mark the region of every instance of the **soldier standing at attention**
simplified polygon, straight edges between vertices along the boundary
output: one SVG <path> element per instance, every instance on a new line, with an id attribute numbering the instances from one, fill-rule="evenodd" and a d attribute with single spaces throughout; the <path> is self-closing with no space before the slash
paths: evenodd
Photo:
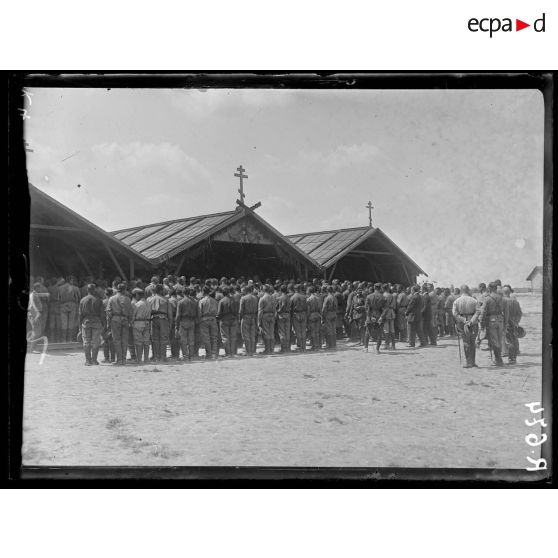
<path id="1" fill-rule="evenodd" d="M 432 283 L 427 284 L 428 291 L 428 295 L 431 302 L 430 306 L 431 318 L 428 331 L 428 336 L 430 339 L 430 344 L 434 346 L 437 345 L 438 317 L 438 308 L 439 300 Z"/>
<path id="2" fill-rule="evenodd" d="M 258 308 L 258 299 L 253 293 L 253 285 L 248 285 L 242 289 L 243 294 L 240 299 L 239 310 L 239 315 L 242 337 L 245 347 L 246 355 L 251 357 L 256 353 L 256 323 Z"/>
<path id="3" fill-rule="evenodd" d="M 169 343 L 169 332 L 173 327 L 173 320 L 172 305 L 165 296 L 165 287 L 161 284 L 157 284 L 155 288 L 155 294 L 146 299 L 151 308 L 151 335 L 153 356 L 155 362 L 160 361 L 167 362 L 167 347 Z"/>
<path id="4" fill-rule="evenodd" d="M 75 284 L 75 278 L 70 276 L 66 282 L 59 286 L 60 304 L 62 336 L 62 341 L 67 343 L 72 341 L 77 331 L 77 324 L 78 306 L 81 299 L 80 289 Z"/>
<path id="5" fill-rule="evenodd" d="M 418 336 L 421 346 L 424 346 L 421 328 L 422 318 L 421 319 L 422 299 L 419 291 L 419 287 L 416 285 L 411 288 L 411 293 L 405 313 L 408 325 L 408 333 L 409 347 L 415 347 L 416 336 Z"/>
<path id="6" fill-rule="evenodd" d="M 332 285 L 333 285 L 334 295 L 337 301 L 336 331 L 336 339 L 343 339 L 344 326 L 343 317 L 344 317 L 345 309 L 344 304 L 345 300 L 343 296 L 341 287 L 338 280 L 334 278 Z"/>
<path id="7" fill-rule="evenodd" d="M 320 336 L 321 314 L 322 307 L 319 300 L 315 294 L 315 289 L 312 285 L 307 288 L 307 298 L 308 316 L 307 323 L 311 345 L 311 350 L 316 351 L 321 348 L 320 341 Z"/>
<path id="8" fill-rule="evenodd" d="M 337 308 L 337 300 L 334 294 L 334 290 L 332 286 L 328 286 L 326 289 L 326 295 L 324 299 L 321 311 L 323 325 L 324 325 L 326 341 L 326 347 L 329 349 L 336 349 L 336 334 Z"/>
<path id="9" fill-rule="evenodd" d="M 422 309 L 422 323 L 423 339 L 426 345 L 430 340 L 430 345 L 436 345 L 436 340 L 434 334 L 432 330 L 432 308 L 431 306 L 432 302 L 429 293 L 428 285 L 424 284 L 422 288 L 422 292 L 421 296 L 423 304 Z"/>
<path id="10" fill-rule="evenodd" d="M 178 360 L 180 356 L 180 339 L 176 332 L 176 327 L 171 327 L 169 331 L 169 337 L 171 354 L 171 358 Z M 171 306 L 171 310 L 174 323 L 174 317 L 176 313 L 178 301 L 177 289 L 174 285 L 170 287 L 168 295 L 168 300 Z"/>
<path id="11" fill-rule="evenodd" d="M 488 288 L 488 293 L 481 308 L 480 321 L 486 329 L 490 348 L 494 351 L 495 366 L 503 366 L 501 341 L 502 337 L 502 332 L 504 328 L 504 318 L 502 298 L 497 292 L 497 285 L 494 283 L 489 283 Z"/>
<path id="12" fill-rule="evenodd" d="M 445 318 L 445 301 L 446 297 L 445 290 L 440 288 L 436 288 L 436 294 L 438 298 L 437 325 L 437 331 L 438 337 L 442 337 L 446 335 Z"/>
<path id="13" fill-rule="evenodd" d="M 223 297 L 219 300 L 216 318 L 219 324 L 223 346 L 225 351 L 225 356 L 229 358 L 236 356 L 234 349 L 236 345 L 235 341 L 237 332 L 237 311 L 234 302 L 230 296 L 230 287 L 223 285 L 222 290 Z"/>
<path id="14" fill-rule="evenodd" d="M 291 307 L 292 323 L 296 338 L 297 349 L 302 352 L 306 351 L 307 322 L 308 316 L 308 305 L 306 297 L 302 292 L 302 288 L 300 284 L 295 284 L 295 293 L 291 298 Z M 321 308 L 321 300 L 320 302 L 320 310 Z"/>
<path id="15" fill-rule="evenodd" d="M 215 295 L 210 286 L 205 285 L 202 290 L 203 295 L 198 303 L 200 322 L 200 331 L 201 341 L 205 348 L 206 354 L 205 359 L 218 359 L 218 346 L 217 342 L 218 334 L 218 327 L 216 318 L 218 309 L 218 303 L 215 299 Z"/>
<path id="16" fill-rule="evenodd" d="M 478 324 L 480 308 L 477 300 L 470 295 L 470 291 L 468 285 L 462 285 L 460 289 L 460 296 L 454 301 L 452 311 L 457 330 L 463 341 L 464 352 L 466 361 L 464 368 L 478 367 L 475 362 L 476 344 L 475 344 L 478 333 Z"/>
<path id="17" fill-rule="evenodd" d="M 117 293 L 110 297 L 107 304 L 106 319 L 111 331 L 116 353 L 116 365 L 126 365 L 126 356 L 128 344 L 129 327 L 133 315 L 133 311 L 130 299 L 125 293 L 126 289 L 126 285 L 120 282 L 117 286 Z"/>
<path id="18" fill-rule="evenodd" d="M 260 299 L 258 305 L 258 325 L 261 330 L 265 348 L 264 353 L 265 355 L 273 354 L 274 350 L 274 338 L 275 316 L 275 307 L 274 300 L 271 293 L 273 288 L 268 284 L 264 284 L 264 293 Z"/>
<path id="19" fill-rule="evenodd" d="M 446 327 L 445 331 L 446 335 L 453 336 L 455 335 L 455 324 L 453 316 L 453 304 L 456 299 L 460 296 L 460 289 L 456 288 L 453 293 L 448 289 L 446 289 L 446 296 L 444 304 L 445 318 L 446 322 L 445 323 Z"/>
<path id="20" fill-rule="evenodd" d="M 395 350 L 395 330 L 394 325 L 396 314 L 396 307 L 397 303 L 396 296 L 392 293 L 389 284 L 382 284 L 383 296 L 385 300 L 384 308 L 382 312 L 381 320 L 383 324 L 383 330 L 385 338 L 385 342 L 386 348 L 390 348 L 391 344 L 391 349 Z"/>
<path id="21" fill-rule="evenodd" d="M 56 343 L 60 341 L 62 336 L 61 327 L 60 300 L 59 286 L 63 280 L 59 278 L 52 278 L 49 284 L 48 288 L 50 296 L 49 297 L 49 309 L 48 318 L 50 341 Z"/>
<path id="22" fill-rule="evenodd" d="M 132 321 L 132 330 L 133 340 L 135 347 L 136 363 L 141 364 L 143 354 L 143 363 L 149 363 L 150 333 L 150 325 L 152 309 L 150 304 L 146 301 L 143 289 L 135 287 L 132 292 L 134 298 L 132 301 L 133 312 Z"/>
<path id="23" fill-rule="evenodd" d="M 522 311 L 519 302 L 516 298 L 511 298 L 511 287 L 507 286 L 502 287 L 503 301 L 506 301 L 507 309 L 507 317 L 505 338 L 508 351 L 508 360 L 509 364 L 515 364 L 519 348 L 518 335 L 518 329 L 520 321 L 522 317 Z"/>
<path id="24" fill-rule="evenodd" d="M 184 290 L 184 297 L 178 301 L 176 313 L 175 328 L 177 334 L 180 338 L 181 347 L 184 360 L 191 361 L 193 357 L 197 355 L 195 344 L 195 329 L 199 319 L 199 311 L 198 302 L 195 296 L 196 292 L 194 288 L 186 287 Z"/>
<path id="25" fill-rule="evenodd" d="M 406 310 L 408 303 L 409 297 L 402 285 L 398 284 L 396 287 L 397 296 L 396 294 L 396 311 L 397 315 L 395 324 L 396 328 L 396 337 L 401 341 L 407 341 L 407 329 Z"/>
<path id="26" fill-rule="evenodd" d="M 279 295 L 276 300 L 276 318 L 278 326 L 278 331 L 281 347 L 281 352 L 290 352 L 291 348 L 290 340 L 291 334 L 291 299 L 287 292 L 287 286 L 284 284 L 280 286 Z"/>
<path id="27" fill-rule="evenodd" d="M 99 365 L 97 358 L 101 340 L 101 333 L 105 326 L 105 314 L 102 300 L 96 296 L 97 290 L 96 284 L 87 284 L 87 290 L 88 294 L 80 300 L 78 315 L 78 323 L 80 324 L 85 355 L 85 366 Z"/>
<path id="28" fill-rule="evenodd" d="M 367 353 L 370 337 L 376 341 L 376 352 L 380 354 L 380 350 L 382 338 L 382 317 L 386 303 L 385 299 L 381 292 L 382 285 L 379 283 L 374 283 L 374 291 L 366 297 L 365 305 L 366 317 L 366 327 L 364 343 L 364 349 Z"/>

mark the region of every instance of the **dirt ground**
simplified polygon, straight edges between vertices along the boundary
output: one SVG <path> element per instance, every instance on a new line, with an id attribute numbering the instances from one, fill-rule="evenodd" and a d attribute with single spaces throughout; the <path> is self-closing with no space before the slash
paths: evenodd
<path id="1" fill-rule="evenodd" d="M 438 348 L 410 349 L 400 342 L 396 351 L 384 351 L 379 355 L 341 342 L 338 351 L 200 362 L 118 367 L 107 365 L 83 367 L 83 353 L 48 353 L 40 365 L 40 354 L 28 354 L 26 365 L 22 456 L 24 465 L 72 466 L 313 466 L 525 468 L 530 465 L 525 456 L 538 457 L 538 447 L 533 454 L 523 438 L 532 431 L 539 435 L 541 429 L 524 425 L 532 416 L 525 403 L 541 400 L 541 357 L 542 297 L 527 295 L 519 297 L 524 313 L 522 324 L 528 334 L 520 343 L 521 353 L 515 366 L 492 368 L 487 350 L 477 354 L 478 369 L 460 368 L 456 338 L 441 338 Z"/>

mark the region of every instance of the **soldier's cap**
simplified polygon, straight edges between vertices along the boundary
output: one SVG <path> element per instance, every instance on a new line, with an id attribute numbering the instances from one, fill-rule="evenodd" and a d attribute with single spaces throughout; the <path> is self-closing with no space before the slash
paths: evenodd
<path id="1" fill-rule="evenodd" d="M 144 290 L 140 288 L 137 287 L 132 290 L 132 294 L 143 294 L 144 292 Z"/>
<path id="2" fill-rule="evenodd" d="M 382 286 L 382 284 L 378 282 L 376 283 L 374 283 L 374 288 L 377 289 L 381 288 Z"/>
<path id="3" fill-rule="evenodd" d="M 359 283 L 358 284 L 358 288 L 360 289 L 365 288 L 365 283 L 361 282 Z"/>

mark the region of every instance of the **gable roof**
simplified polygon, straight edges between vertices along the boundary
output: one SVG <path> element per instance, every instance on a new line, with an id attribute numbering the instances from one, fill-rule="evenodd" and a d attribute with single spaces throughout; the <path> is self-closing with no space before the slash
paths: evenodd
<path id="1" fill-rule="evenodd" d="M 68 233 L 74 231 L 88 233 L 97 238 L 111 247 L 146 264 L 152 263 L 145 256 L 109 233 L 56 200 L 30 183 L 28 183 L 31 205 L 30 225 L 32 230 L 59 230 Z"/>
<path id="2" fill-rule="evenodd" d="M 535 266 L 529 275 L 526 279 L 526 281 L 531 281 L 536 275 L 541 274 L 542 276 L 543 272 L 543 266 Z"/>
<path id="3" fill-rule="evenodd" d="M 139 252 L 154 263 L 161 263 L 192 247 L 243 218 L 248 216 L 254 219 L 276 237 L 278 241 L 312 266 L 319 268 L 319 264 L 303 250 L 274 228 L 247 206 L 242 205 L 235 210 L 226 212 L 197 216 L 118 230 L 111 233 L 115 238 Z"/>
<path id="4" fill-rule="evenodd" d="M 418 274 L 428 275 L 379 228 L 361 227 L 313 232 L 287 236 L 290 240 L 325 268 L 330 267 L 369 238 L 377 238 L 388 246 L 393 255 L 405 260 L 408 265 L 416 270 Z"/>

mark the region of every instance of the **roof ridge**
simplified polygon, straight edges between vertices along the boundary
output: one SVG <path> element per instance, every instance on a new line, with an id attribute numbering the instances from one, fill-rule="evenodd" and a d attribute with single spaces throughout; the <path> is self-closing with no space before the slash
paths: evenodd
<path id="1" fill-rule="evenodd" d="M 194 219 L 202 219 L 206 218 L 219 216 L 224 215 L 230 215 L 234 214 L 238 210 L 231 210 L 227 211 L 210 214 L 198 215 L 187 217 L 166 221 L 134 226 L 108 232 L 113 235 L 121 232 L 143 229 L 150 227 L 168 225 L 180 222 L 182 222 Z"/>
<path id="2" fill-rule="evenodd" d="M 369 230 L 374 230 L 374 227 L 371 228 L 366 226 L 360 227 L 354 227 L 338 229 L 308 232 L 285 235 L 285 236 L 289 237 L 309 235 L 317 234 L 334 233 L 351 231 L 362 230 L 362 231 Z"/>

